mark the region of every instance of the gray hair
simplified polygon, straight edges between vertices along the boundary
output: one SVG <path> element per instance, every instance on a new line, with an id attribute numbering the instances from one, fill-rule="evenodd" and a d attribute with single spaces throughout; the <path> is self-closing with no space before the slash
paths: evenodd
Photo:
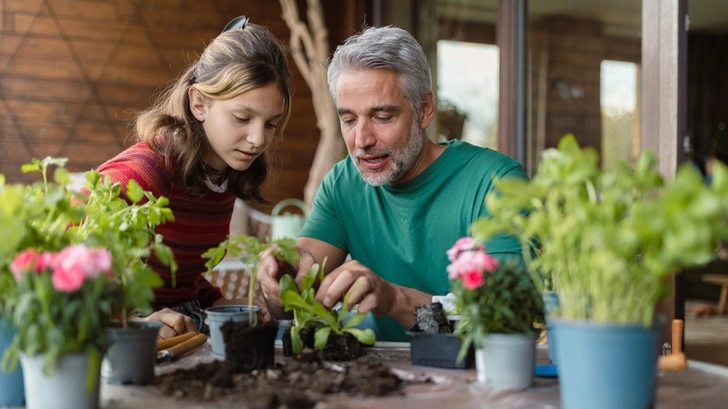
<path id="1" fill-rule="evenodd" d="M 400 90 L 410 102 L 413 112 L 417 113 L 426 97 L 427 93 L 432 87 L 431 69 L 426 56 L 421 46 L 411 34 L 403 29 L 392 26 L 384 27 L 370 27 L 348 38 L 343 45 L 338 46 L 328 64 L 327 71 L 327 77 L 329 89 L 336 104 L 336 88 L 338 79 L 342 72 L 375 69 L 389 69 L 400 75 Z"/>

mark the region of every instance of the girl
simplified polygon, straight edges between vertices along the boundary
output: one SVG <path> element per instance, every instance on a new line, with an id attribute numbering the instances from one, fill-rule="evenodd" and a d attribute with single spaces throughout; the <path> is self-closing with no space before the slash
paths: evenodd
<path id="1" fill-rule="evenodd" d="M 259 203 L 267 203 L 259 192 L 268 172 L 267 149 L 273 140 L 282 136 L 291 112 L 292 81 L 283 48 L 269 30 L 242 17 L 237 19 L 206 47 L 201 56 L 166 90 L 161 94 L 152 107 L 138 115 L 135 121 L 135 132 L 138 142 L 98 168 L 101 175 L 108 175 L 123 187 L 132 179 L 157 197 L 168 197 L 175 220 L 158 227 L 156 233 L 163 235 L 165 244 L 171 247 L 178 265 L 174 288 L 170 271 L 153 256 L 147 262 L 163 279 L 166 285 L 155 290 L 155 313 L 143 319 L 163 322 L 159 337 L 164 339 L 192 330 L 203 329 L 204 315 L 201 310 L 214 305 L 227 304 L 246 304 L 248 300 L 225 300 L 219 288 L 211 286 L 203 275 L 206 270 L 202 253 L 226 239 L 236 198 Z"/>

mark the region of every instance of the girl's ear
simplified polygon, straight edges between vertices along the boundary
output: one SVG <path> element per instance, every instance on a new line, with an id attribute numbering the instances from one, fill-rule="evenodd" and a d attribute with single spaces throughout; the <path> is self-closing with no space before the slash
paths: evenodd
<path id="1" fill-rule="evenodd" d="M 201 122 L 205 122 L 207 111 L 207 106 L 206 102 L 207 98 L 202 95 L 196 88 L 190 87 L 188 91 L 189 99 L 190 109 L 195 118 Z"/>

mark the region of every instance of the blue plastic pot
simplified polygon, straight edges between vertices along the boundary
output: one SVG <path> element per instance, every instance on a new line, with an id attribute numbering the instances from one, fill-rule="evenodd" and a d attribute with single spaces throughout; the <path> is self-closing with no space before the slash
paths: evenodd
<path id="1" fill-rule="evenodd" d="M 543 291 L 542 295 L 544 307 L 544 312 L 546 316 L 546 329 L 548 340 L 547 344 L 548 348 L 549 358 L 552 364 L 558 364 L 556 348 L 556 336 L 551 326 L 549 317 L 551 313 L 555 311 L 556 307 L 558 307 L 558 295 L 552 291 Z"/>
<path id="2" fill-rule="evenodd" d="M 15 406 L 23 406 L 25 403 L 25 398 L 23 376 L 21 366 L 18 362 L 16 369 L 8 374 L 0 369 L 0 407 Z M 16 331 L 12 327 L 6 319 L 0 317 L 0 360 L 11 343 Z"/>
<path id="3" fill-rule="evenodd" d="M 562 320 L 554 317 L 549 321 L 558 341 L 556 346 L 559 363 L 559 380 L 562 409 L 644 409 L 654 407 L 657 375 L 657 363 L 661 330 L 660 324 L 646 330 L 642 325 L 624 325 Z"/>

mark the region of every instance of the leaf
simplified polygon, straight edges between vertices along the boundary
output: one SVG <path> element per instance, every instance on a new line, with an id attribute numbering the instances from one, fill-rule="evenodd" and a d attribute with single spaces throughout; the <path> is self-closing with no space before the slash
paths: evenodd
<path id="1" fill-rule="evenodd" d="M 288 291 L 298 292 L 298 287 L 293 278 L 289 274 L 284 274 L 279 281 L 280 293 L 284 293 Z"/>
<path id="2" fill-rule="evenodd" d="M 351 334 L 358 340 L 363 344 L 368 345 L 372 345 L 375 343 L 376 339 L 375 333 L 371 329 L 367 328 L 362 330 L 354 328 L 348 328 L 343 331 Z"/>
<path id="3" fill-rule="evenodd" d="M 300 353 L 303 348 L 303 342 L 299 332 L 299 326 L 292 326 L 290 330 L 291 340 L 292 351 L 296 354 Z"/>
<path id="4" fill-rule="evenodd" d="M 340 322 L 337 318 L 336 313 L 328 309 L 322 304 L 318 302 L 314 302 L 312 309 L 313 309 L 314 314 L 324 321 L 325 324 L 331 327 L 338 333 L 341 326 Z"/>
<path id="5" fill-rule="evenodd" d="M 314 336 L 315 338 L 315 348 L 321 350 L 322 350 L 326 347 L 329 336 L 331 332 L 331 327 L 323 327 L 317 329 Z"/>
<path id="6" fill-rule="evenodd" d="M 313 312 L 314 308 L 310 305 L 306 303 L 296 291 L 292 290 L 288 290 L 280 294 L 280 299 L 283 303 L 285 307 L 285 311 L 298 310 Z"/>
<path id="7" fill-rule="evenodd" d="M 366 314 L 360 313 L 354 313 L 356 314 L 351 314 L 347 320 L 344 326 L 344 330 L 345 329 L 351 328 L 362 323 L 366 318 Z"/>

